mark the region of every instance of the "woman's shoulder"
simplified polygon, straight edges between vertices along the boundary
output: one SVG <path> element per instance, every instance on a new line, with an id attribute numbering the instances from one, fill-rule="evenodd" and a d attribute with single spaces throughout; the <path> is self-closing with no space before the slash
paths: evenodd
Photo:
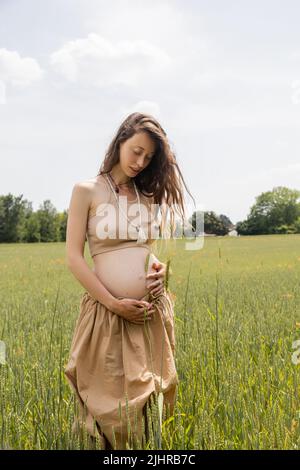
<path id="1" fill-rule="evenodd" d="M 99 194 L 99 191 L 103 194 L 108 191 L 107 183 L 106 183 L 105 179 L 102 175 L 98 175 L 95 177 L 78 182 L 74 185 L 80 186 L 83 190 L 90 192 L 91 195 L 98 194 Z"/>
<path id="2" fill-rule="evenodd" d="M 105 177 L 101 174 L 86 180 L 81 183 L 85 184 L 84 183 L 90 186 L 91 187 L 95 187 L 101 185 L 105 187 L 107 187 L 107 185 Z"/>
<path id="3" fill-rule="evenodd" d="M 102 205 L 110 202 L 111 198 L 110 192 L 104 176 L 102 175 L 96 175 L 98 176 L 79 182 L 90 194 L 89 217 L 90 217 L 96 214 L 98 208 L 100 204 Z"/>
<path id="4" fill-rule="evenodd" d="M 77 181 L 73 183 L 72 192 L 72 194 L 77 194 L 82 197 L 82 196 L 87 197 L 91 195 L 92 194 L 91 189 L 92 188 L 91 183 L 87 180 L 83 181 Z"/>

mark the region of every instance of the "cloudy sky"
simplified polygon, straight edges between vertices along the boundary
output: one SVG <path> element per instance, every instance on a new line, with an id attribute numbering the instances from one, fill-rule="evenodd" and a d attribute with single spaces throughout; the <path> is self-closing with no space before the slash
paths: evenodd
<path id="1" fill-rule="evenodd" d="M 151 112 L 161 123 L 166 131 L 187 185 L 200 208 L 228 215 L 233 223 L 245 219 L 257 195 L 280 185 L 300 190 L 300 1 L 258 0 L 247 1 L 219 0 L 131 1 L 73 0 L 0 0 L 0 194 L 11 193 L 32 201 L 34 210 L 46 199 L 50 199 L 59 211 L 67 208 L 74 183 L 96 176 L 106 149 L 118 126 L 131 111 Z"/>

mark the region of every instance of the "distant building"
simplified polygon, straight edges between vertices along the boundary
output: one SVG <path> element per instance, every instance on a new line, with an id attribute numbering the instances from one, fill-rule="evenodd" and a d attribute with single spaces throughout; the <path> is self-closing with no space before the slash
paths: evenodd
<path id="1" fill-rule="evenodd" d="M 230 236 L 238 236 L 238 232 L 234 229 L 233 229 L 229 231 L 228 234 Z"/>

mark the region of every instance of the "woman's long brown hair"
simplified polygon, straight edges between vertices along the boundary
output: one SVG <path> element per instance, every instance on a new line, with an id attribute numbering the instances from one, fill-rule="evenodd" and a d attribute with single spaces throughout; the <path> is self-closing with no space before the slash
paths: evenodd
<path id="1" fill-rule="evenodd" d="M 155 144 L 155 153 L 147 167 L 133 178 L 139 191 L 146 196 L 153 197 L 153 203 L 158 204 L 162 214 L 162 218 L 161 229 L 163 238 L 171 233 L 171 238 L 175 229 L 175 214 L 178 213 L 182 221 L 186 217 L 184 204 L 183 183 L 187 191 L 194 201 L 193 197 L 187 188 L 180 170 L 177 163 L 175 153 L 171 149 L 167 138 L 167 134 L 160 124 L 152 115 L 138 112 L 134 112 L 127 117 L 121 124 L 107 150 L 103 161 L 99 170 L 98 175 L 110 172 L 119 159 L 120 144 L 130 138 L 135 134 L 141 132 L 147 132 L 149 136 Z M 168 209 L 170 210 L 170 231 L 166 224 Z"/>

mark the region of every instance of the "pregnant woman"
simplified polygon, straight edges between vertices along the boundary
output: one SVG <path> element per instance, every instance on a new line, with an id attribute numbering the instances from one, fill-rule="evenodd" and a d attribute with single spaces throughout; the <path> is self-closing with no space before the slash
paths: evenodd
<path id="1" fill-rule="evenodd" d="M 142 428 L 147 422 L 146 405 L 154 394 L 160 398 L 168 414 L 173 414 L 177 388 L 179 382 L 175 364 L 174 304 L 165 284 L 166 264 L 160 262 L 153 253 L 152 245 L 159 236 L 158 209 L 164 203 L 179 205 L 183 211 L 182 186 L 174 167 L 178 168 L 174 154 L 170 150 L 165 131 L 153 116 L 133 112 L 121 125 L 109 147 L 99 172 L 95 178 L 74 184 L 68 214 L 66 247 L 68 267 L 85 289 L 80 305 L 80 313 L 76 323 L 68 362 L 64 370 L 67 379 L 78 400 L 80 415 L 80 423 L 74 422 L 73 431 L 77 430 L 77 424 L 84 426 L 93 441 L 97 435 L 105 449 L 125 449 L 134 442 L 144 445 Z M 86 238 L 94 265 L 91 271 L 83 256 Z"/>

